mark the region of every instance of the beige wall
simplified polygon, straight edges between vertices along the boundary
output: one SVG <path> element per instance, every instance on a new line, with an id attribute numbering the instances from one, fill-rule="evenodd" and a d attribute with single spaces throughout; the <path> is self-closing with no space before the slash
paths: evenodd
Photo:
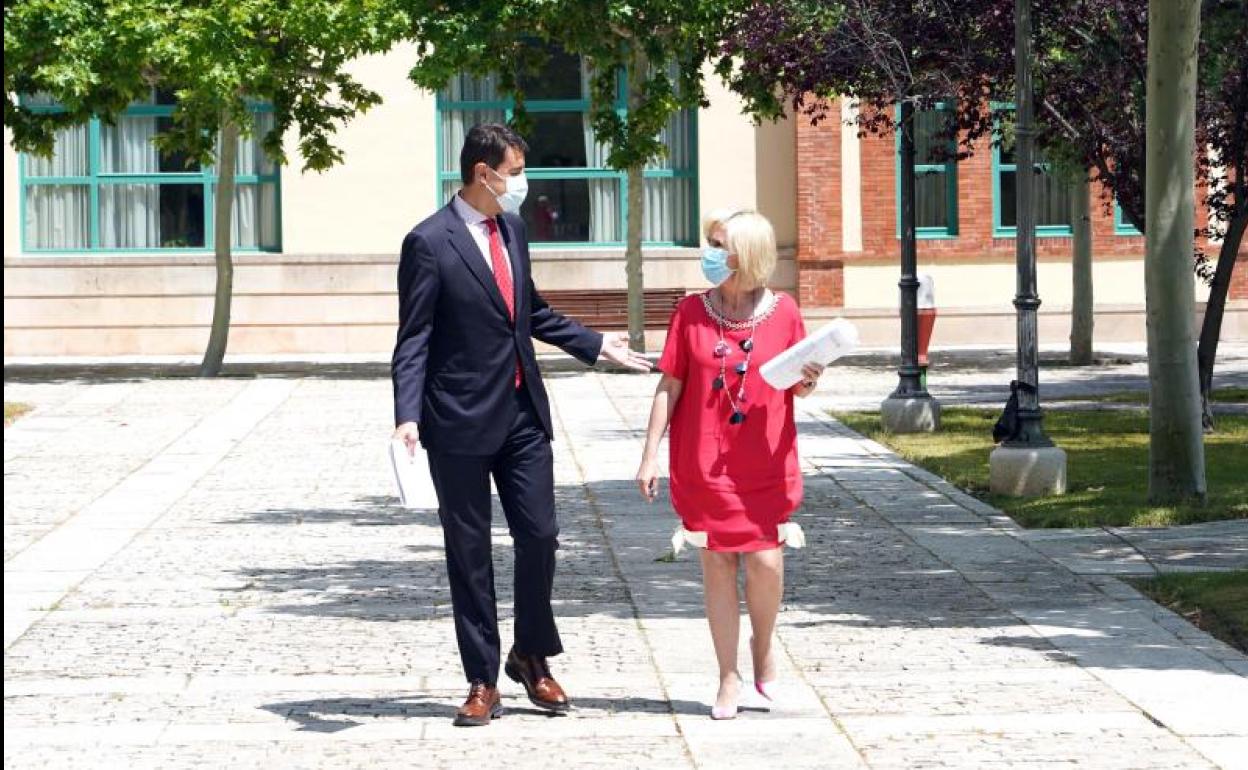
<path id="1" fill-rule="evenodd" d="M 920 265 L 919 272 L 933 275 L 937 307 L 944 308 L 1011 306 L 1016 288 L 1016 270 L 1012 263 L 976 263 Z M 857 265 L 850 263 L 844 267 L 846 307 L 854 309 L 877 308 L 893 308 L 897 306 L 899 268 L 895 265 Z M 1142 259 L 1093 262 L 1093 286 L 1096 305 L 1144 305 L 1144 278 L 1143 263 Z M 1070 263 L 1043 261 L 1037 267 L 1038 294 L 1045 306 L 1069 306 L 1072 300 L 1072 273 Z M 1197 280 L 1195 296 L 1198 303 L 1206 300 L 1209 288 Z"/>
<path id="2" fill-rule="evenodd" d="M 345 162 L 325 173 L 301 172 L 296 132 L 285 138 L 291 165 L 282 172 L 282 230 L 284 254 L 397 254 L 404 234 L 437 206 L 434 178 L 436 173 L 435 142 L 436 119 L 434 94 L 419 91 L 405 76 L 416 55 L 413 46 L 402 46 L 385 55 L 367 57 L 352 64 L 352 74 L 383 97 L 383 103 L 339 130 L 336 141 L 344 152 Z"/>
<path id="3" fill-rule="evenodd" d="M 1014 301 L 1016 274 L 1013 263 L 920 264 L 919 272 L 933 275 L 938 316 L 932 346 L 983 345 L 1013 346 L 1016 332 Z M 898 267 L 894 264 L 849 264 L 844 267 L 846 308 L 840 309 L 819 309 L 807 312 L 814 324 L 838 315 L 851 319 L 858 327 L 864 345 L 871 347 L 896 347 L 900 335 L 897 317 Z M 1093 283 L 1096 307 L 1095 336 L 1098 344 L 1116 342 L 1142 342 L 1146 338 L 1143 258 L 1134 260 L 1104 260 L 1093 264 Z M 1070 263 L 1044 261 L 1038 264 L 1037 283 L 1042 304 L 1037 322 L 1041 345 L 1063 345 L 1069 340 L 1072 295 Z M 1248 302 L 1229 302 L 1222 336 L 1223 340 L 1243 340 L 1248 319 Z M 1209 288 L 1197 280 L 1195 294 L 1199 318 Z"/>
<path id="4" fill-rule="evenodd" d="M 413 46 L 402 46 L 386 54 L 360 59 L 351 66 L 354 76 L 381 95 L 384 103 L 340 129 L 334 139 L 344 154 L 344 163 L 323 173 L 304 172 L 295 129 L 284 139 L 289 165 L 282 170 L 281 194 L 283 254 L 395 254 L 404 232 L 437 208 L 435 141 L 437 126 L 434 94 L 418 90 L 405 76 L 416 54 Z M 788 120 L 756 126 L 742 111 L 742 103 L 708 70 L 708 94 L 712 105 L 700 112 L 698 124 L 699 211 L 703 214 L 719 207 L 747 206 L 759 209 L 773 221 L 781 249 L 796 245 L 795 199 L 796 191 L 794 123 Z M 20 248 L 17 158 L 5 134 L 5 255 L 18 255 Z"/>
<path id="5" fill-rule="evenodd" d="M 795 126 L 791 116 L 779 121 L 765 123 L 755 128 L 757 199 L 758 210 L 769 218 L 775 228 L 778 245 L 782 248 L 795 248 L 797 235 L 796 210 L 796 139 Z"/>
<path id="6" fill-rule="evenodd" d="M 237 254 L 230 351 L 236 354 L 385 353 L 394 342 L 394 267 L 402 234 L 439 205 L 436 192 L 436 116 L 434 95 L 418 91 L 405 77 L 415 51 L 408 47 L 354 62 L 353 74 L 383 96 L 383 104 L 339 130 L 336 139 L 345 163 L 325 173 L 302 172 L 296 132 L 285 138 L 290 164 L 281 172 L 283 254 Z M 5 356 L 201 354 L 207 337 L 213 286 L 212 257 L 204 254 L 21 255 L 17 159 L 5 136 Z M 782 252 L 773 284 L 788 291 L 794 286 L 795 196 L 795 128 L 790 120 L 756 127 L 741 111 L 741 105 L 712 75 L 708 83 L 712 106 L 699 113 L 699 210 L 703 213 L 720 206 L 754 206 L 773 220 Z M 542 288 L 624 288 L 622 249 L 570 248 L 534 250 L 534 277 Z M 647 254 L 648 287 L 703 287 L 696 248 L 655 249 Z"/>
<path id="7" fill-rule="evenodd" d="M 782 249 L 796 246 L 796 143 L 795 128 L 791 119 L 756 126 L 744 112 L 741 100 L 727 89 L 708 67 L 706 75 L 707 95 L 711 105 L 699 113 L 698 136 L 699 164 L 699 214 L 704 215 L 718 208 L 754 208 L 769 218 L 776 230 L 777 241 Z"/>

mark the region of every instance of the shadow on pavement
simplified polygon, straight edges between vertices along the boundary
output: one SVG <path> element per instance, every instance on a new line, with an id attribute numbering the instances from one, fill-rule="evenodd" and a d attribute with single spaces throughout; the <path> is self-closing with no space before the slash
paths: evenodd
<path id="1" fill-rule="evenodd" d="M 261 708 L 298 724 L 301 731 L 333 733 L 356 727 L 379 718 L 423 719 L 428 718 L 451 721 L 458 707 L 457 696 L 441 699 L 414 696 L 373 698 L 361 697 L 323 698 L 265 704 Z M 706 704 L 684 700 L 661 700 L 638 697 L 607 698 L 597 697 L 573 698 L 573 712 L 565 717 L 524 705 L 516 705 L 518 698 L 504 698 L 504 718 L 509 715 L 537 716 L 552 719 L 574 718 L 579 715 L 593 715 L 617 713 L 672 714 L 701 716 L 709 712 Z"/>

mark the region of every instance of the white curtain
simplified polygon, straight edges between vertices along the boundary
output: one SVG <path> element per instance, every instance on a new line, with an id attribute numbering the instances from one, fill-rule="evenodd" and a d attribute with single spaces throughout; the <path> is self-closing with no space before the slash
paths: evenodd
<path id="1" fill-rule="evenodd" d="M 679 178 L 647 178 L 645 182 L 645 209 L 643 223 L 643 239 L 649 241 L 678 242 L 686 239 L 686 223 L 689 201 L 689 183 L 687 179 Z"/>
<path id="2" fill-rule="evenodd" d="M 589 240 L 595 242 L 612 242 L 622 239 L 619 224 L 619 210 L 620 182 L 615 178 L 587 180 L 589 203 Z M 587 112 L 582 118 L 587 166 L 591 168 L 605 168 L 609 147 L 602 143 L 597 142 L 592 129 L 590 116 Z"/>
<path id="3" fill-rule="evenodd" d="M 99 189 L 100 209 L 100 245 L 104 248 L 158 248 L 162 245 L 160 239 L 160 187 L 156 184 L 101 184 Z M 157 132 L 157 117 L 127 117 L 119 119 L 115 126 L 101 125 L 101 174 L 155 174 L 161 172 L 158 151 L 151 141 Z"/>
<path id="4" fill-rule="evenodd" d="M 670 178 L 648 178 L 645 183 L 645 209 L 643 221 L 643 238 L 648 241 L 671 242 L 680 242 L 688 239 L 691 185 L 688 179 L 674 177 Z M 685 109 L 673 114 L 658 136 L 668 150 L 667 155 L 650 163 L 646 168 L 658 170 L 685 170 L 691 167 L 689 114 Z"/>
<path id="5" fill-rule="evenodd" d="M 452 197 L 460 187 L 460 183 L 457 178 L 456 180 L 446 180 L 441 183 L 441 193 L 440 204 L 446 204 L 450 202 Z"/>
<path id="6" fill-rule="evenodd" d="M 250 135 L 239 135 L 237 146 L 236 175 L 243 176 L 267 175 L 275 173 L 275 165 L 263 150 L 263 138 L 273 127 L 273 114 L 265 112 L 253 113 L 253 124 L 250 128 Z M 220 138 L 218 136 L 217 155 L 220 156 L 221 150 Z"/>
<path id="7" fill-rule="evenodd" d="M 589 226 L 588 239 L 593 242 L 615 242 L 623 239 L 619 218 L 621 185 L 617 179 L 587 179 L 589 206 Z M 590 114 L 586 112 L 582 116 L 586 163 L 588 168 L 605 168 L 610 147 L 596 140 L 592 127 Z M 581 57 L 582 94 L 587 98 L 591 88 L 590 79 L 592 75 L 584 57 Z"/>
<path id="8" fill-rule="evenodd" d="M 236 185 L 232 221 L 232 242 L 235 247 L 246 248 L 274 248 L 278 245 L 276 237 L 277 227 L 276 188 L 271 184 L 252 185 L 254 184 Z"/>
<path id="9" fill-rule="evenodd" d="M 463 110 L 459 109 L 441 109 L 441 128 L 442 156 L 439 160 L 441 171 L 459 173 L 459 157 L 467 132 L 472 126 L 482 123 L 504 123 L 506 113 L 500 109 Z M 441 100 L 452 102 L 498 101 L 497 76 L 475 77 L 461 73 L 453 78 L 440 94 Z"/>
<path id="10" fill-rule="evenodd" d="M 71 176 L 89 176 L 89 130 L 86 124 L 61 129 L 56 133 L 53 156 L 48 159 L 32 155 L 26 155 L 26 176 L 30 178 L 54 176 L 62 177 Z"/>
<path id="11" fill-rule="evenodd" d="M 119 117 L 115 125 L 101 124 L 101 144 L 100 169 L 103 174 L 131 173 L 138 174 L 154 174 L 160 172 L 160 160 L 158 151 L 152 140 L 158 132 L 157 118 L 151 116 Z"/>
<path id="12" fill-rule="evenodd" d="M 683 109 L 671 116 L 659 135 L 659 139 L 668 149 L 667 155 L 648 164 L 647 169 L 676 169 L 681 170 L 689 168 L 691 164 L 690 153 L 689 112 Z"/>
<path id="13" fill-rule="evenodd" d="M 443 101 L 462 102 L 498 101 L 498 76 L 493 74 L 481 77 L 462 73 L 452 78 L 441 94 Z"/>
<path id="14" fill-rule="evenodd" d="M 90 213 L 90 200 L 89 187 L 85 185 L 41 185 L 27 185 L 25 219 L 27 246 L 32 249 L 84 249 L 89 247 Z"/>
<path id="15" fill-rule="evenodd" d="M 277 244 L 277 221 L 276 186 L 270 183 L 255 184 L 235 184 L 231 229 L 233 246 L 240 248 L 275 248 Z M 273 128 L 273 114 L 263 113 L 253 113 L 253 123 L 250 136 L 240 136 L 238 140 L 236 174 L 240 176 L 261 176 L 275 173 L 275 166 L 262 147 L 264 136 Z"/>
<path id="16" fill-rule="evenodd" d="M 504 111 L 496 109 L 468 110 L 441 110 L 442 156 L 440 162 L 442 171 L 460 173 L 460 155 L 467 132 L 475 125 L 483 123 L 503 123 L 505 119 Z"/>
<path id="17" fill-rule="evenodd" d="M 100 211 L 100 245 L 104 248 L 160 248 L 160 190 L 157 184 L 102 184 L 99 189 Z"/>
<path id="18" fill-rule="evenodd" d="M 25 223 L 27 246 L 33 249 L 81 249 L 90 247 L 90 199 L 89 186 L 73 184 L 33 184 L 26 187 Z M 83 177 L 89 175 L 89 129 L 86 124 L 62 129 L 57 132 L 53 156 L 48 159 L 27 155 L 26 160 L 26 176 L 32 180 L 41 177 Z"/>

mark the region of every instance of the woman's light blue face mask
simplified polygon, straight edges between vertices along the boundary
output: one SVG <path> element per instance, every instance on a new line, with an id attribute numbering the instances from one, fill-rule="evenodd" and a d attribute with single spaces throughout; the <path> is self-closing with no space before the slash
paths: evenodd
<path id="1" fill-rule="evenodd" d="M 714 286 L 718 286 L 724 283 L 735 271 L 728 266 L 727 262 L 729 254 L 727 250 L 721 247 L 713 246 L 703 248 L 701 263 L 704 276 Z"/>

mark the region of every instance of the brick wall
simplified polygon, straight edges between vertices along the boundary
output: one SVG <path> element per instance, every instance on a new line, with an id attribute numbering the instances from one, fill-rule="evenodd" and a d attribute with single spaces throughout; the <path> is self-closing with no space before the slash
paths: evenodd
<path id="1" fill-rule="evenodd" d="M 830 113 L 833 117 L 814 127 L 805 119 L 798 121 L 797 138 L 797 214 L 798 242 L 796 256 L 798 301 L 803 306 L 844 306 L 843 261 L 829 257 L 843 253 L 843 240 L 841 212 L 841 127 L 835 110 Z"/>
<path id="2" fill-rule="evenodd" d="M 1248 300 L 1248 248 L 1241 247 L 1236 262 L 1228 294 L 1230 300 Z"/>
<path id="3" fill-rule="evenodd" d="M 863 251 L 846 253 L 842 246 L 841 197 L 841 130 L 838 119 L 830 119 L 815 127 L 806 120 L 797 120 L 797 258 L 799 302 L 808 307 L 839 307 L 844 305 L 843 266 L 855 263 L 897 263 L 900 251 L 897 227 L 895 138 L 891 136 L 868 136 L 861 139 L 862 221 Z M 1012 263 L 1015 258 L 1015 239 L 993 237 L 993 174 L 991 145 L 983 140 L 975 155 L 957 164 L 957 238 L 918 240 L 919 263 Z M 1112 205 L 1106 192 L 1098 184 L 1092 195 L 1093 254 L 1096 260 L 1141 259 L 1145 246 L 1143 237 L 1116 235 Z M 1069 237 L 1037 237 L 1037 256 L 1042 261 L 1069 261 L 1072 243 Z M 1248 297 L 1248 270 L 1239 270 L 1234 287 L 1236 297 Z M 1204 204 L 1198 204 L 1197 221 L 1204 221 Z"/>

